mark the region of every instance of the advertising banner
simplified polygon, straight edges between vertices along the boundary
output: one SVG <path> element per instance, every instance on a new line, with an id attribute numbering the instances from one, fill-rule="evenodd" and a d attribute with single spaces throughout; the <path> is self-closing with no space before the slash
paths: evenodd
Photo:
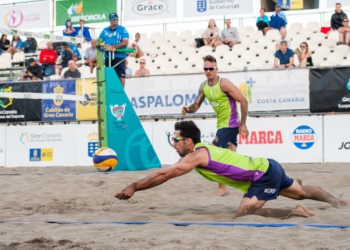
<path id="1" fill-rule="evenodd" d="M 77 152 L 76 158 L 77 160 L 77 166 L 93 166 L 93 162 L 92 159 L 93 155 L 98 148 L 99 148 L 98 137 L 98 125 L 96 124 L 82 124 L 76 126 L 77 148 L 76 152 Z"/>
<path id="2" fill-rule="evenodd" d="M 335 9 L 335 8 L 336 3 L 341 3 L 342 7 L 348 7 L 350 6 L 350 2 L 348 1 L 331 0 L 327 0 L 327 8 Z"/>
<path id="3" fill-rule="evenodd" d="M 310 69 L 310 111 L 315 113 L 320 112 L 350 112 L 350 68 L 334 68 L 330 69 Z"/>
<path id="4" fill-rule="evenodd" d="M 265 157 L 274 159 L 282 163 L 323 163 L 323 144 L 322 117 L 291 117 L 289 118 L 247 118 L 247 126 L 250 134 L 247 139 L 243 139 L 239 134 L 238 139 L 238 148 L 236 152 L 253 157 Z M 153 138 L 158 138 L 152 142 L 162 164 L 173 164 L 179 159 L 179 155 L 172 147 L 174 132 L 174 121 L 170 122 L 158 122 L 153 124 Z M 216 129 L 216 119 L 208 119 L 204 120 L 194 120 L 201 131 L 202 141 L 210 144 L 215 139 Z"/>
<path id="5" fill-rule="evenodd" d="M 77 110 L 77 120 L 81 121 L 86 120 L 97 120 L 97 88 L 96 83 L 92 83 L 97 81 L 95 80 L 97 79 L 84 79 L 84 85 L 85 97 L 84 101 L 78 101 L 76 102 Z M 77 79 L 77 95 L 82 95 L 82 81 L 81 79 Z"/>
<path id="6" fill-rule="evenodd" d="M 338 115 L 336 116 L 324 116 L 324 162 L 350 162 L 350 115 Z"/>
<path id="7" fill-rule="evenodd" d="M 222 15 L 245 14 L 253 14 L 253 0 L 229 0 L 225 1 L 211 0 L 186 0 L 183 2 L 184 10 L 184 17 L 201 17 L 219 15 L 224 16 Z"/>
<path id="8" fill-rule="evenodd" d="M 72 101 L 60 99 L 53 100 L 42 100 L 42 121 L 71 121 L 76 120 L 76 101 Z M 76 79 L 66 79 L 68 80 L 47 81 L 43 82 L 42 91 L 44 93 L 67 94 L 73 95 L 76 94 Z"/>
<path id="9" fill-rule="evenodd" d="M 77 146 L 76 139 L 76 125 L 56 125 L 54 126 L 27 126 L 15 127 L 11 126 L 6 128 L 6 167 L 31 166 L 45 167 L 46 166 L 76 166 L 76 150 Z"/>
<path id="10" fill-rule="evenodd" d="M 226 73 L 219 73 L 220 77 L 228 79 L 238 87 L 249 102 L 249 111 L 303 110 L 309 109 L 309 78 L 307 69 L 296 69 L 294 70 L 281 70 Z M 197 75 L 159 76 L 144 78 L 138 78 L 128 79 L 128 84 L 126 84 L 126 91 L 132 104 L 138 115 L 163 114 L 181 114 L 182 107 L 192 104 L 195 100 L 201 83 L 207 79 L 202 73 Z M 205 100 L 197 113 L 210 113 L 214 112 L 206 99 Z"/>
<path id="11" fill-rule="evenodd" d="M 71 20 L 73 24 L 79 24 L 80 19 L 84 19 L 86 24 L 92 23 L 107 22 L 109 21 L 109 14 L 117 12 L 117 0 L 105 0 L 99 4 L 94 0 L 56 0 L 56 26 L 64 26 L 67 19 Z"/>
<path id="12" fill-rule="evenodd" d="M 135 20 L 144 20 L 155 19 L 176 18 L 177 16 L 177 0 L 156 0 L 152 1 L 142 0 L 123 0 L 124 12 L 124 21 Z"/>
<path id="13" fill-rule="evenodd" d="M 0 21 L 0 27 L 14 29 L 31 29 L 29 30 L 40 28 L 50 28 L 51 12 L 50 5 L 50 1 L 42 1 L 37 3 L 33 3 L 19 4 L 7 6 L 1 6 L 0 11 L 0 16 L 2 17 Z"/>
<path id="14" fill-rule="evenodd" d="M 33 121 L 41 121 L 41 99 L 26 99 L 6 98 L 0 97 L 0 122 L 10 122 Z M 13 82 L 9 83 L 0 83 L 0 93 L 12 93 L 21 92 L 24 96 L 26 92 L 27 93 L 41 93 L 42 86 L 41 82 Z"/>
<path id="15" fill-rule="evenodd" d="M 5 136 L 6 127 L 4 126 L 0 126 L 0 166 L 3 167 L 5 166 L 5 148 L 6 134 Z"/>

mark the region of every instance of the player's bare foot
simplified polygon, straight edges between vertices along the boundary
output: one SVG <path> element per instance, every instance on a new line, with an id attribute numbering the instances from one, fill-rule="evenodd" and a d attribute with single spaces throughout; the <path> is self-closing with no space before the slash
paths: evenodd
<path id="1" fill-rule="evenodd" d="M 343 194 L 341 194 L 338 199 L 340 207 L 341 206 L 348 206 L 349 202 L 349 200 L 347 199 L 342 199 Z"/>
<path id="2" fill-rule="evenodd" d="M 226 185 L 223 185 L 221 183 L 215 193 L 215 194 L 219 196 L 223 196 L 228 193 L 226 192 L 228 191 Z"/>
<path id="3" fill-rule="evenodd" d="M 296 207 L 296 208 L 292 210 L 290 214 L 285 217 L 285 219 L 289 218 L 289 217 L 294 215 L 294 216 L 311 217 L 316 215 L 315 213 L 309 210 L 304 206 L 300 204 Z"/>

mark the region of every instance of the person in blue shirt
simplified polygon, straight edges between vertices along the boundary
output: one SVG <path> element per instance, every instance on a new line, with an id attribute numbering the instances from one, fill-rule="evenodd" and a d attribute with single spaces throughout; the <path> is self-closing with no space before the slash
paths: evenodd
<path id="1" fill-rule="evenodd" d="M 73 43 L 69 42 L 71 43 L 68 43 L 68 45 L 70 49 L 72 52 L 73 56 L 75 55 L 77 56 L 77 60 L 81 60 L 82 58 L 77 46 Z M 61 50 L 61 54 L 65 53 L 64 52 L 63 47 Z"/>
<path id="2" fill-rule="evenodd" d="M 265 14 L 266 10 L 263 8 L 261 8 L 260 11 L 260 16 L 257 18 L 256 25 L 258 28 L 258 30 L 262 31 L 264 34 L 265 36 L 264 30 L 265 28 L 270 26 L 268 18 Z"/>
<path id="3" fill-rule="evenodd" d="M 294 53 L 292 49 L 287 48 L 287 42 L 285 41 L 281 41 L 280 44 L 280 49 L 276 51 L 275 56 L 274 64 L 274 68 L 293 68 L 294 66 Z"/>
<path id="4" fill-rule="evenodd" d="M 76 37 L 83 37 L 86 41 L 90 42 L 92 38 L 91 39 L 91 35 L 89 29 L 95 29 L 91 27 L 86 27 L 84 26 L 85 22 L 83 19 L 80 19 L 80 26 L 74 27 L 76 32 L 75 33 Z"/>
<path id="5" fill-rule="evenodd" d="M 14 35 L 12 40 L 11 45 L 8 49 L 7 52 L 11 53 L 12 55 L 16 53 L 17 52 L 22 52 L 24 50 L 23 45 L 24 45 L 23 42 L 19 36 Z"/>
<path id="6" fill-rule="evenodd" d="M 264 33 L 266 34 L 268 30 L 275 29 L 281 30 L 279 29 L 284 28 L 285 28 L 287 24 L 287 19 L 285 13 L 281 10 L 281 6 L 280 4 L 276 4 L 275 6 L 275 10 L 274 14 L 270 17 L 270 27 L 268 27 L 264 28 Z"/>
<path id="7" fill-rule="evenodd" d="M 122 26 L 118 24 L 118 14 L 114 13 L 109 14 L 110 26 L 101 31 L 99 38 L 104 41 L 104 49 L 106 50 L 104 55 L 105 59 L 105 67 L 112 67 L 117 64 L 117 65 L 114 69 L 120 80 L 124 88 L 125 85 L 125 58 L 127 57 L 126 53 L 122 52 L 109 52 L 110 50 L 117 49 L 126 49 L 128 45 L 129 41 L 129 35 L 127 30 Z M 109 53 L 112 56 L 109 59 Z M 111 61 L 111 64 L 108 63 Z"/>
<path id="8" fill-rule="evenodd" d="M 72 25 L 71 20 L 67 19 L 65 24 L 66 28 L 63 31 L 63 36 L 70 36 L 75 37 L 76 35 L 76 31 L 75 29 Z"/>

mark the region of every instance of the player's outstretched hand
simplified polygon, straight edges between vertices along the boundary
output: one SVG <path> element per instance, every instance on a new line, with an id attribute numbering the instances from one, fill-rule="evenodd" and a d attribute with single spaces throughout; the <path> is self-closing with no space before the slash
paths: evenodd
<path id="1" fill-rule="evenodd" d="M 185 115 L 189 112 L 189 108 L 184 106 L 182 109 L 182 114 Z"/>
<path id="2" fill-rule="evenodd" d="M 241 124 L 239 128 L 239 132 L 243 138 L 247 138 L 249 136 L 249 132 L 245 124 Z"/>
<path id="3" fill-rule="evenodd" d="M 134 187 L 129 185 L 120 192 L 115 195 L 114 197 L 119 199 L 122 200 L 126 200 L 130 198 L 134 195 L 135 189 Z"/>

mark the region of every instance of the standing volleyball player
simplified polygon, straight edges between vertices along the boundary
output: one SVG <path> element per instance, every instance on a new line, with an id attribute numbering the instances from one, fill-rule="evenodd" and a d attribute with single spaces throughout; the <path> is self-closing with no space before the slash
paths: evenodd
<path id="1" fill-rule="evenodd" d="M 207 78 L 200 86 L 197 98 L 194 103 L 187 107 L 183 107 L 182 114 L 185 115 L 188 113 L 194 113 L 199 109 L 205 98 L 207 98 L 214 110 L 217 116 L 217 129 L 216 137 L 212 143 L 214 145 L 218 147 L 227 148 L 235 152 L 237 148 L 237 136 L 239 132 L 244 139 L 249 135 L 246 125 L 246 121 L 248 110 L 248 102 L 240 91 L 232 82 L 217 75 L 218 69 L 216 59 L 212 56 L 209 55 L 204 58 L 204 72 Z M 223 184 L 219 184 L 216 194 L 220 196 L 224 195 L 227 191 L 227 187 Z M 241 104 L 241 121 L 239 118 L 236 105 L 236 101 Z"/>

